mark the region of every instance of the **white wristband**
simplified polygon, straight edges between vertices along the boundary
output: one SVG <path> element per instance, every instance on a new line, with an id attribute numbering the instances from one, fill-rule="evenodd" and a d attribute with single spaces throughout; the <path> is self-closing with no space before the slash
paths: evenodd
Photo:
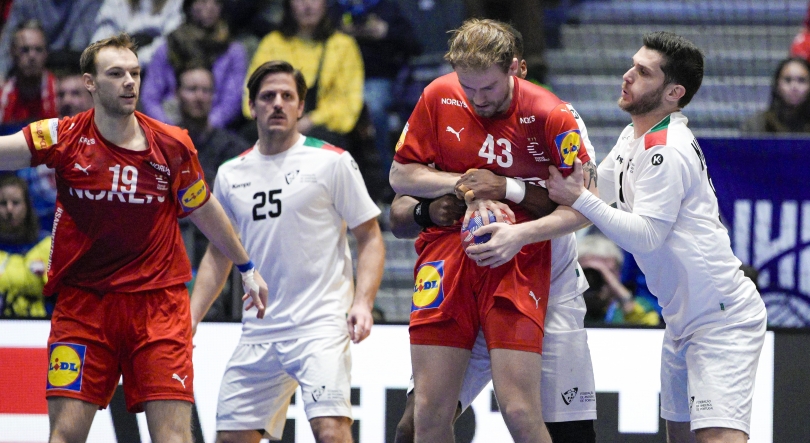
<path id="1" fill-rule="evenodd" d="M 524 199 L 526 190 L 526 186 L 524 182 L 511 178 L 506 177 L 506 192 L 505 198 L 515 203 L 520 203 Z"/>

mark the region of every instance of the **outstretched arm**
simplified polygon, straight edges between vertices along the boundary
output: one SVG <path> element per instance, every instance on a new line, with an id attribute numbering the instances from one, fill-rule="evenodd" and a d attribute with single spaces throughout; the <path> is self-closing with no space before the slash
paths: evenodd
<path id="1" fill-rule="evenodd" d="M 14 134 L 0 137 L 0 170 L 15 170 L 25 168 L 30 166 L 32 156 L 28 148 L 28 144 L 22 131 L 20 131 Z"/>
<path id="2" fill-rule="evenodd" d="M 243 299 L 252 298 L 251 302 L 247 305 L 246 310 L 254 306 L 258 309 L 258 318 L 263 318 L 268 294 L 267 285 L 259 274 L 254 272 L 254 268 L 247 253 L 240 242 L 218 200 L 212 195 L 206 203 L 188 216 L 191 220 L 226 258 L 239 266 L 243 279 L 243 287 L 247 291 Z M 219 268 L 216 272 L 222 272 Z"/>
<path id="3" fill-rule="evenodd" d="M 462 174 L 439 171 L 426 165 L 415 163 L 403 164 L 393 161 L 389 175 L 389 179 L 391 186 L 396 193 L 419 197 L 434 198 L 453 193 L 457 180 Z"/>
<path id="4" fill-rule="evenodd" d="M 350 230 L 357 240 L 357 248 L 358 252 L 356 286 L 353 304 L 348 314 L 347 321 L 350 337 L 354 343 L 359 343 L 369 335 L 373 324 L 372 311 L 377 292 L 381 282 L 384 267 L 385 251 L 384 243 L 378 223 L 374 217 Z"/>

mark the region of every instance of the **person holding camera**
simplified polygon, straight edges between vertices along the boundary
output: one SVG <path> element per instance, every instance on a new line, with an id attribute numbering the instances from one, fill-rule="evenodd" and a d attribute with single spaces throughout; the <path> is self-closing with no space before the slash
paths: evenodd
<path id="1" fill-rule="evenodd" d="M 625 256 L 617 245 L 602 235 L 593 234 L 584 237 L 578 243 L 579 262 L 588 281 L 589 287 L 584 294 L 587 310 L 585 321 L 590 322 L 655 326 L 660 324 L 661 320 L 654 307 L 644 299 L 636 299 L 630 290 L 622 284 L 619 278 Z"/>

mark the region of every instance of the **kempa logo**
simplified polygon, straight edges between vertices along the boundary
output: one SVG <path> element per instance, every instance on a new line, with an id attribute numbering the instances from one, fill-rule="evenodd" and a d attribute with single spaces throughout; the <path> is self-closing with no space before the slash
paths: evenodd
<path id="1" fill-rule="evenodd" d="M 663 156 L 660 154 L 655 154 L 652 158 L 651 163 L 653 164 L 651 165 L 657 166 L 663 163 Z"/>
<path id="2" fill-rule="evenodd" d="M 578 392 L 578 387 L 574 387 L 562 393 L 561 394 L 563 400 L 566 405 L 568 405 L 575 399 Z"/>
<path id="3" fill-rule="evenodd" d="M 810 200 L 801 201 L 791 200 L 776 202 L 768 200 L 735 200 L 734 205 L 734 215 L 732 241 L 735 254 L 743 263 L 747 263 L 758 269 L 760 293 L 768 309 L 769 324 L 798 327 L 810 326 L 810 274 L 801 270 L 810 269 Z"/>

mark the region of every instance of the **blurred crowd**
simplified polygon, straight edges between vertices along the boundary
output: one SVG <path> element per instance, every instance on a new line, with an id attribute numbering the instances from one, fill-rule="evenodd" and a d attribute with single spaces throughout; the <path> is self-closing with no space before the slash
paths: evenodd
<path id="1" fill-rule="evenodd" d="M 257 140 L 245 93 L 245 78 L 252 69 L 268 60 L 284 59 L 303 72 L 308 84 L 305 113 L 299 124 L 299 132 L 331 142 L 353 153 L 373 199 L 385 209 L 393 197 L 387 178 L 397 137 L 425 85 L 451 69 L 443 60 L 447 39 L 446 30 L 456 28 L 467 16 L 486 16 L 512 22 L 525 38 L 525 55 L 535 82 L 545 84 L 547 67 L 544 54 L 543 8 L 556 2 L 534 0 L 138 0 L 0 0 L 0 134 L 12 134 L 34 120 L 71 116 L 93 107 L 79 68 L 79 55 L 90 42 L 125 31 L 137 39 L 142 73 L 140 110 L 151 117 L 187 129 L 197 149 L 208 183 L 212 184 L 219 165 L 249 148 Z M 45 317 L 52 307 L 37 294 L 43 286 L 56 194 L 53 171 L 40 165 L 0 179 L 0 317 Z M 660 309 L 643 282 L 643 275 L 634 274 L 633 260 L 603 237 L 587 237 L 580 246 L 581 263 L 590 282 L 588 319 L 605 323 L 660 324 Z M 775 68 L 770 104 L 741 127 L 744 133 L 810 133 L 810 11 L 785 60 Z M 190 223 L 183 232 L 193 263 L 198 263 L 207 243 Z"/>

